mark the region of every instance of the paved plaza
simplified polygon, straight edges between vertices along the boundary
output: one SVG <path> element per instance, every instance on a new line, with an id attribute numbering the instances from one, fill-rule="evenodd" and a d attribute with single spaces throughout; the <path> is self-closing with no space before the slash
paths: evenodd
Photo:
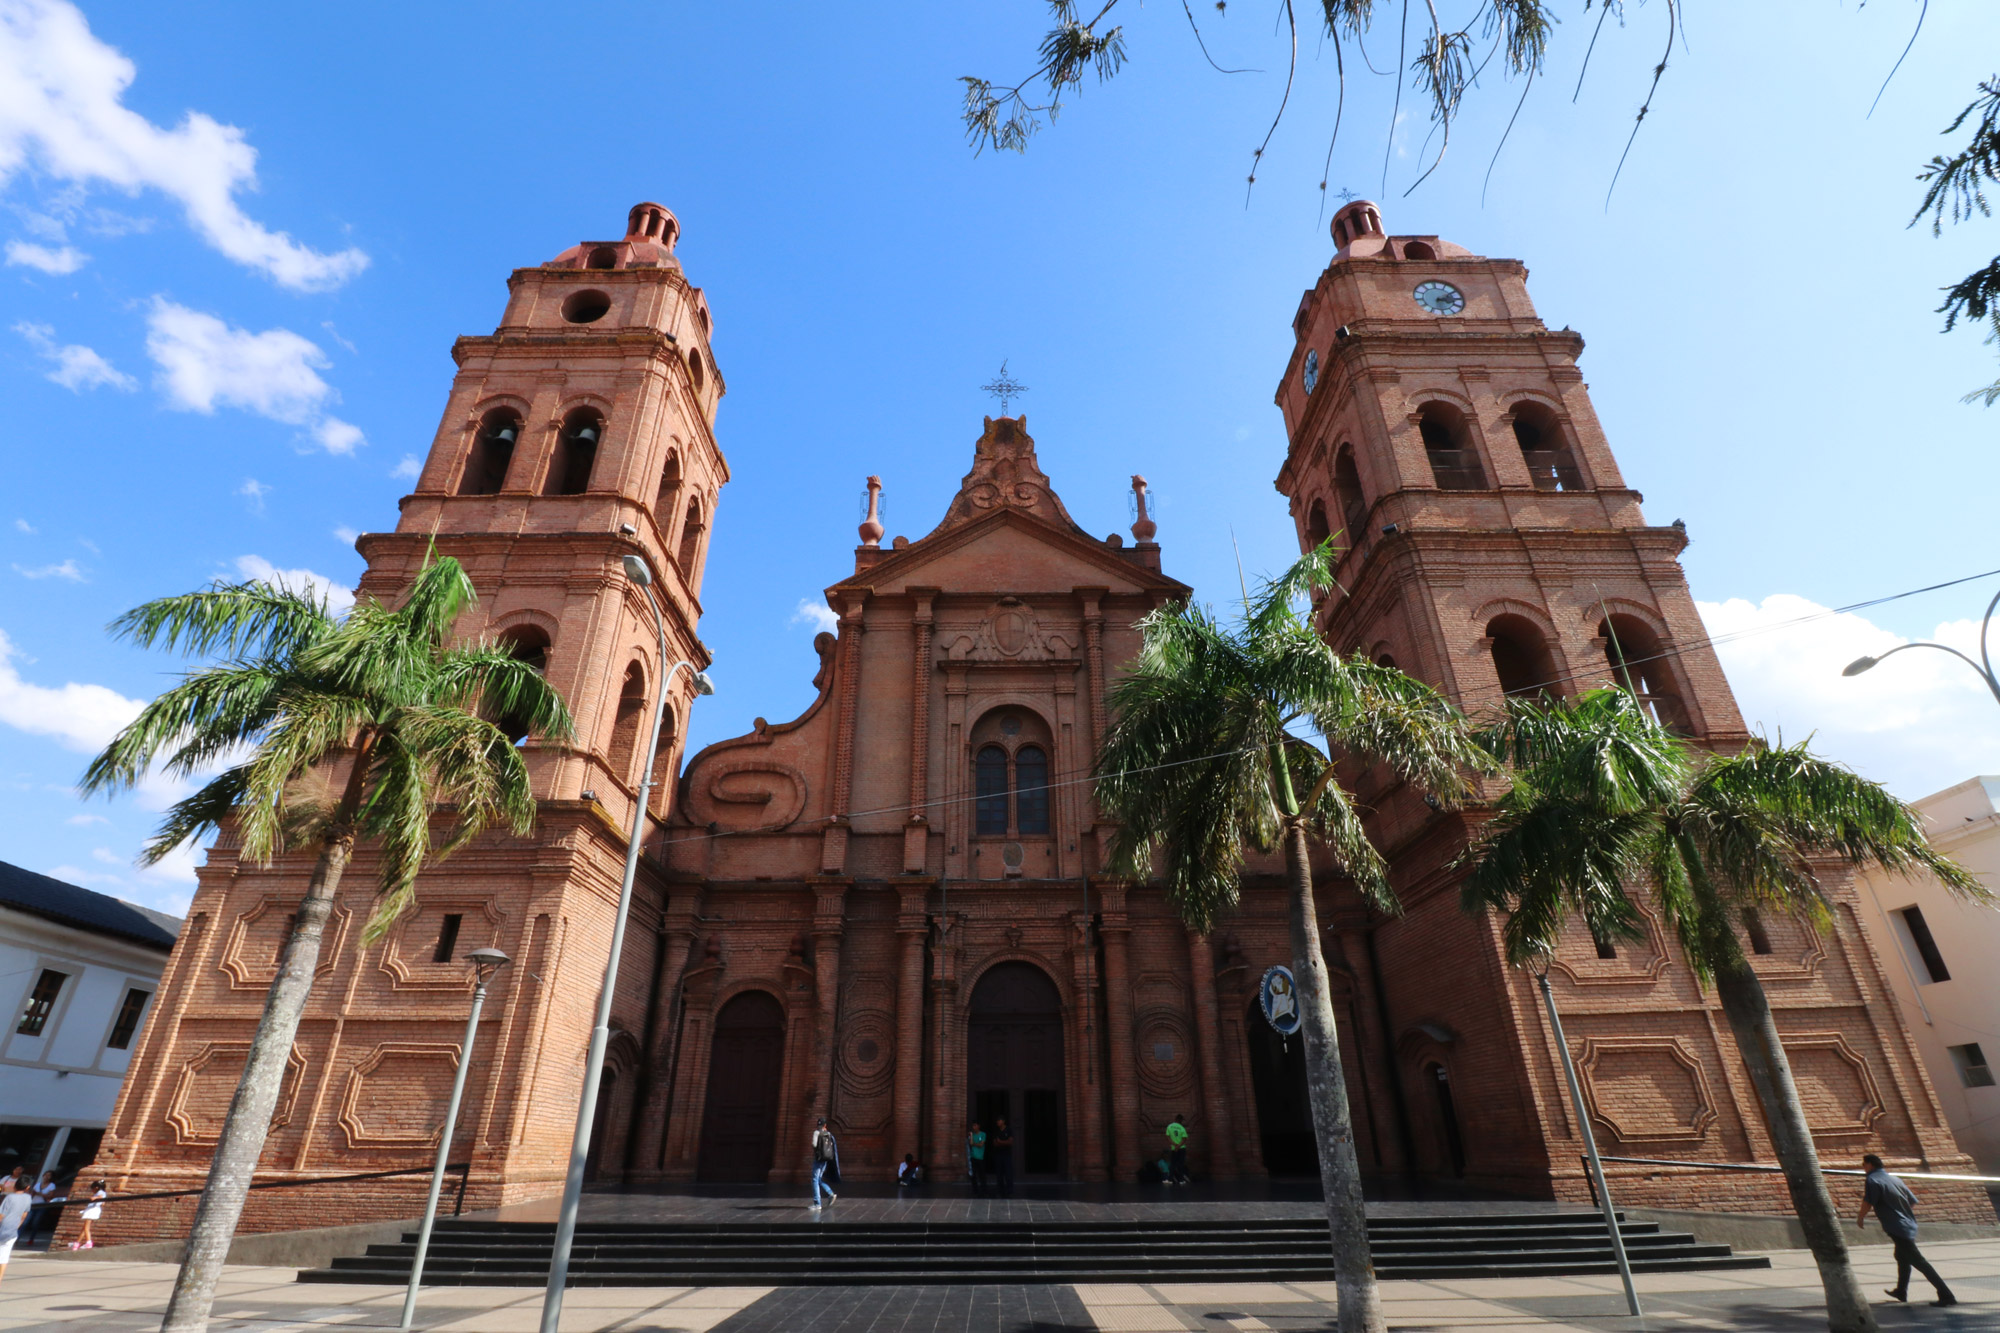
<path id="1" fill-rule="evenodd" d="M 1333 1288 L 1325 1283 L 787 1288 L 578 1288 L 567 1297 L 564 1327 L 570 1333 L 1103 1333 L 1264 1330 L 1302 1333 L 1333 1329 Z M 1814 1333 L 1825 1328 L 1814 1267 L 1804 1251 L 1777 1251 L 1769 1270 L 1642 1276 L 1638 1282 L 1648 1313 L 1641 1319 L 1626 1318 L 1615 1277 L 1385 1282 L 1390 1327 L 1403 1333 L 1469 1329 L 1490 1333 L 1623 1333 L 1627 1330 L 1746 1330 L 1764 1333 Z M 0 1284 L 0 1331 L 48 1330 L 52 1333 L 124 1333 L 155 1329 L 175 1270 L 171 1264 L 76 1260 L 18 1255 Z M 296 1283 L 292 1269 L 241 1267 L 228 1270 L 212 1327 L 220 1333 L 278 1333 L 282 1330 L 394 1328 L 400 1312 L 402 1289 L 376 1286 L 330 1288 Z M 1964 1303 L 1950 1311 L 1881 1301 L 1876 1308 L 1885 1329 L 2000 1330 L 2000 1241 L 1942 1242 L 1926 1248 Z M 441 1288 L 426 1290 L 418 1327 L 480 1333 L 519 1333 L 537 1328 L 541 1292 L 523 1288 Z M 1878 1293 L 1894 1279 L 1889 1248 L 1871 1245 L 1855 1250 L 1865 1287 Z"/>

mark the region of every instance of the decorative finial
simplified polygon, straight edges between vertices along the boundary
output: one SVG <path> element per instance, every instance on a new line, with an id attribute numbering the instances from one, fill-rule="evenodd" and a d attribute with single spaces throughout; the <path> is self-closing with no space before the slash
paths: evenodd
<path id="1" fill-rule="evenodd" d="M 867 478 L 867 510 L 865 519 L 858 528 L 863 547 L 879 547 L 885 528 L 879 517 L 879 506 L 881 487 L 881 477 L 872 475 Z"/>
<path id="2" fill-rule="evenodd" d="M 980 388 L 990 395 L 1000 399 L 1002 417 L 1007 414 L 1010 399 L 1030 391 L 1028 386 L 1016 382 L 1008 375 L 1007 362 L 1004 358 L 997 378 Z"/>
<path id="3" fill-rule="evenodd" d="M 1135 474 L 1131 478 L 1136 505 L 1136 519 L 1131 528 L 1135 541 L 1142 543 L 1152 542 L 1157 530 L 1157 525 L 1149 516 L 1147 506 L 1148 484 L 1143 476 Z"/>
<path id="4" fill-rule="evenodd" d="M 1343 204 L 1350 202 L 1360 197 L 1358 194 L 1350 189 L 1345 188 L 1337 193 L 1336 197 L 1342 200 Z"/>

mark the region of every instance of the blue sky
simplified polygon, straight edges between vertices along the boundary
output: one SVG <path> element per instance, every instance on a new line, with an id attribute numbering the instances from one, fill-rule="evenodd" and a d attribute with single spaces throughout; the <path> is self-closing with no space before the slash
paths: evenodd
<path id="1" fill-rule="evenodd" d="M 1300 82 L 1246 207 L 1244 175 L 1282 87 L 1283 51 L 1265 7 L 1199 8 L 1219 63 L 1265 71 L 1224 77 L 1206 67 L 1177 6 L 1121 7 L 1133 63 L 1112 85 L 1087 87 L 1026 155 L 972 156 L 958 125 L 959 75 L 1024 72 L 1046 19 L 1029 0 L 939 6 L 343 5 L 337 18 L 253 6 L 0 2 L 0 429 L 9 482 L 0 516 L 0 857 L 168 909 L 186 904 L 192 859 L 141 874 L 131 862 L 170 788 L 85 805 L 71 788 L 88 755 L 174 667 L 109 641 L 102 626 L 130 604 L 222 576 L 314 575 L 339 588 L 359 576 L 351 533 L 388 527 L 443 408 L 453 337 L 493 327 L 509 270 L 620 230 L 630 203 L 657 198 L 683 220 L 682 258 L 715 310 L 717 360 L 730 388 L 717 427 L 735 473 L 716 518 L 704 622 L 720 693 L 697 709 L 697 744 L 794 713 L 808 700 L 817 591 L 849 569 L 864 476 L 884 476 L 888 530 L 920 536 L 943 512 L 991 402 L 978 389 L 1007 358 L 1047 469 L 1078 520 L 1095 533 L 1126 528 L 1128 475 L 1150 477 L 1168 570 L 1218 599 L 1235 587 L 1234 539 L 1253 573 L 1285 564 L 1296 544 L 1273 478 L 1285 447 L 1272 393 L 1290 348 L 1289 316 L 1331 254 L 1317 190 L 1335 98 L 1331 55 L 1304 41 Z M 1588 17 L 1573 3 L 1482 199 L 1482 176 L 1519 86 L 1487 79 L 1438 171 L 1410 196 L 1428 127 L 1412 94 L 1392 130 L 1393 82 L 1354 66 L 1330 181 L 1381 201 L 1391 231 L 1439 233 L 1480 253 L 1523 258 L 1542 317 L 1587 336 L 1583 368 L 1614 448 L 1654 522 L 1687 521 L 1689 579 L 1713 624 L 1748 718 L 1817 743 L 1912 798 L 2000 766 L 2000 715 L 1970 672 L 1940 654 L 1910 653 L 1857 681 L 1837 675 L 1849 658 L 1914 636 L 1965 639 L 1995 580 L 1794 626 L 1818 611 L 2000 566 L 1991 518 L 1997 413 L 1958 401 L 2000 369 L 1976 333 L 1939 334 L 1935 291 L 1991 257 L 2000 223 L 1912 230 L 1916 169 L 1989 68 L 1997 16 L 1978 4 L 1941 4 L 1871 119 L 1867 105 L 1908 37 L 1916 5 L 1688 5 L 1686 32 L 1608 208 L 1605 191 L 1665 37 L 1663 4 L 1635 5 L 1605 29 L 1573 104 Z M 1394 65 L 1392 8 L 1368 55 Z"/>

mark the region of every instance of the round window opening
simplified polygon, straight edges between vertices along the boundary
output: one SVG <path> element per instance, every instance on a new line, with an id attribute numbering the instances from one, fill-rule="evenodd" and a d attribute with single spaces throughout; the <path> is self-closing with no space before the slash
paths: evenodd
<path id="1" fill-rule="evenodd" d="M 573 293 L 565 300 L 561 309 L 562 316 L 567 322 L 581 324 L 593 323 L 606 315 L 611 308 L 611 299 L 606 293 L 596 290 L 584 290 Z"/>
<path id="2" fill-rule="evenodd" d="M 864 1038 L 857 1044 L 856 1053 L 858 1060 L 865 1064 L 874 1062 L 880 1053 L 880 1049 L 876 1041 L 871 1038 Z"/>

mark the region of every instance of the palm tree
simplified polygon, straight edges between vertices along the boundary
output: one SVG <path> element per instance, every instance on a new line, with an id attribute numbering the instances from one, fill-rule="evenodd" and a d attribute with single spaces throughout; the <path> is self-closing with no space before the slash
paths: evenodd
<path id="1" fill-rule="evenodd" d="M 362 941 L 377 942 L 414 898 L 417 873 L 497 821 L 525 836 L 536 812 L 524 759 L 493 718 L 510 719 L 541 735 L 567 739 L 572 729 L 567 707 L 538 671 L 493 644 L 453 646 L 453 622 L 477 597 L 457 560 L 428 558 L 399 607 L 365 599 L 337 620 L 323 599 L 266 583 L 215 584 L 199 592 L 147 602 L 112 623 L 113 633 L 132 642 L 214 660 L 160 695 L 93 760 L 80 784 L 86 793 L 130 788 L 157 762 L 167 775 L 194 779 L 221 763 L 228 766 L 171 809 L 142 855 L 148 864 L 230 822 L 240 838 L 242 859 L 264 866 L 290 848 L 314 848 L 318 857 L 293 922 L 217 1146 L 162 1330 L 205 1329 L 224 1259 L 262 1151 L 341 877 L 361 839 L 374 842 L 381 867 L 380 887 Z M 433 848 L 431 818 L 441 803 L 452 807 L 456 826 Z"/>
<path id="2" fill-rule="evenodd" d="M 1294 606 L 1308 588 L 1332 586 L 1330 541 L 1265 588 L 1233 631 L 1191 603 L 1163 608 L 1141 621 L 1143 643 L 1130 672 L 1108 692 L 1115 715 L 1100 755 L 1095 787 L 1103 813 L 1119 827 L 1110 847 L 1113 873 L 1143 881 L 1163 869 L 1167 898 L 1188 925 L 1203 932 L 1237 902 L 1245 847 L 1282 847 L 1289 899 L 1289 934 L 1306 1055 L 1309 1090 L 1338 1287 L 1338 1326 L 1342 1333 L 1379 1333 L 1385 1326 L 1369 1250 L 1358 1163 L 1313 894 L 1309 844 L 1316 838 L 1369 901 L 1386 912 L 1398 910 L 1384 860 L 1363 831 L 1362 810 L 1334 778 L 1339 760 L 1385 764 L 1447 803 L 1465 794 L 1464 770 L 1483 760 L 1460 714 L 1430 688 L 1397 670 L 1335 653 Z"/>
<path id="3" fill-rule="evenodd" d="M 1699 983 L 1714 985 L 1759 1099 L 1796 1213 L 1821 1274 L 1832 1331 L 1856 1333 L 1876 1327 L 1852 1266 L 1767 997 L 1738 935 L 1762 913 L 1785 913 L 1832 931 L 1833 917 L 1817 872 L 1826 863 L 1932 875 L 1961 897 L 1984 902 L 1992 896 L 1975 878 L 1929 845 L 1919 816 L 1877 785 L 1799 745 L 1753 743 L 1735 755 L 1716 755 L 1669 733 L 1627 689 L 1603 688 L 1561 701 L 1510 700 L 1486 739 L 1492 751 L 1512 766 L 1515 781 L 1464 860 L 1473 867 L 1461 889 L 1466 908 L 1509 912 L 1505 936 L 1511 962 L 1546 958 L 1571 912 L 1600 938 L 1637 937 L 1642 930 L 1627 886 L 1642 882 L 1672 928 Z"/>

